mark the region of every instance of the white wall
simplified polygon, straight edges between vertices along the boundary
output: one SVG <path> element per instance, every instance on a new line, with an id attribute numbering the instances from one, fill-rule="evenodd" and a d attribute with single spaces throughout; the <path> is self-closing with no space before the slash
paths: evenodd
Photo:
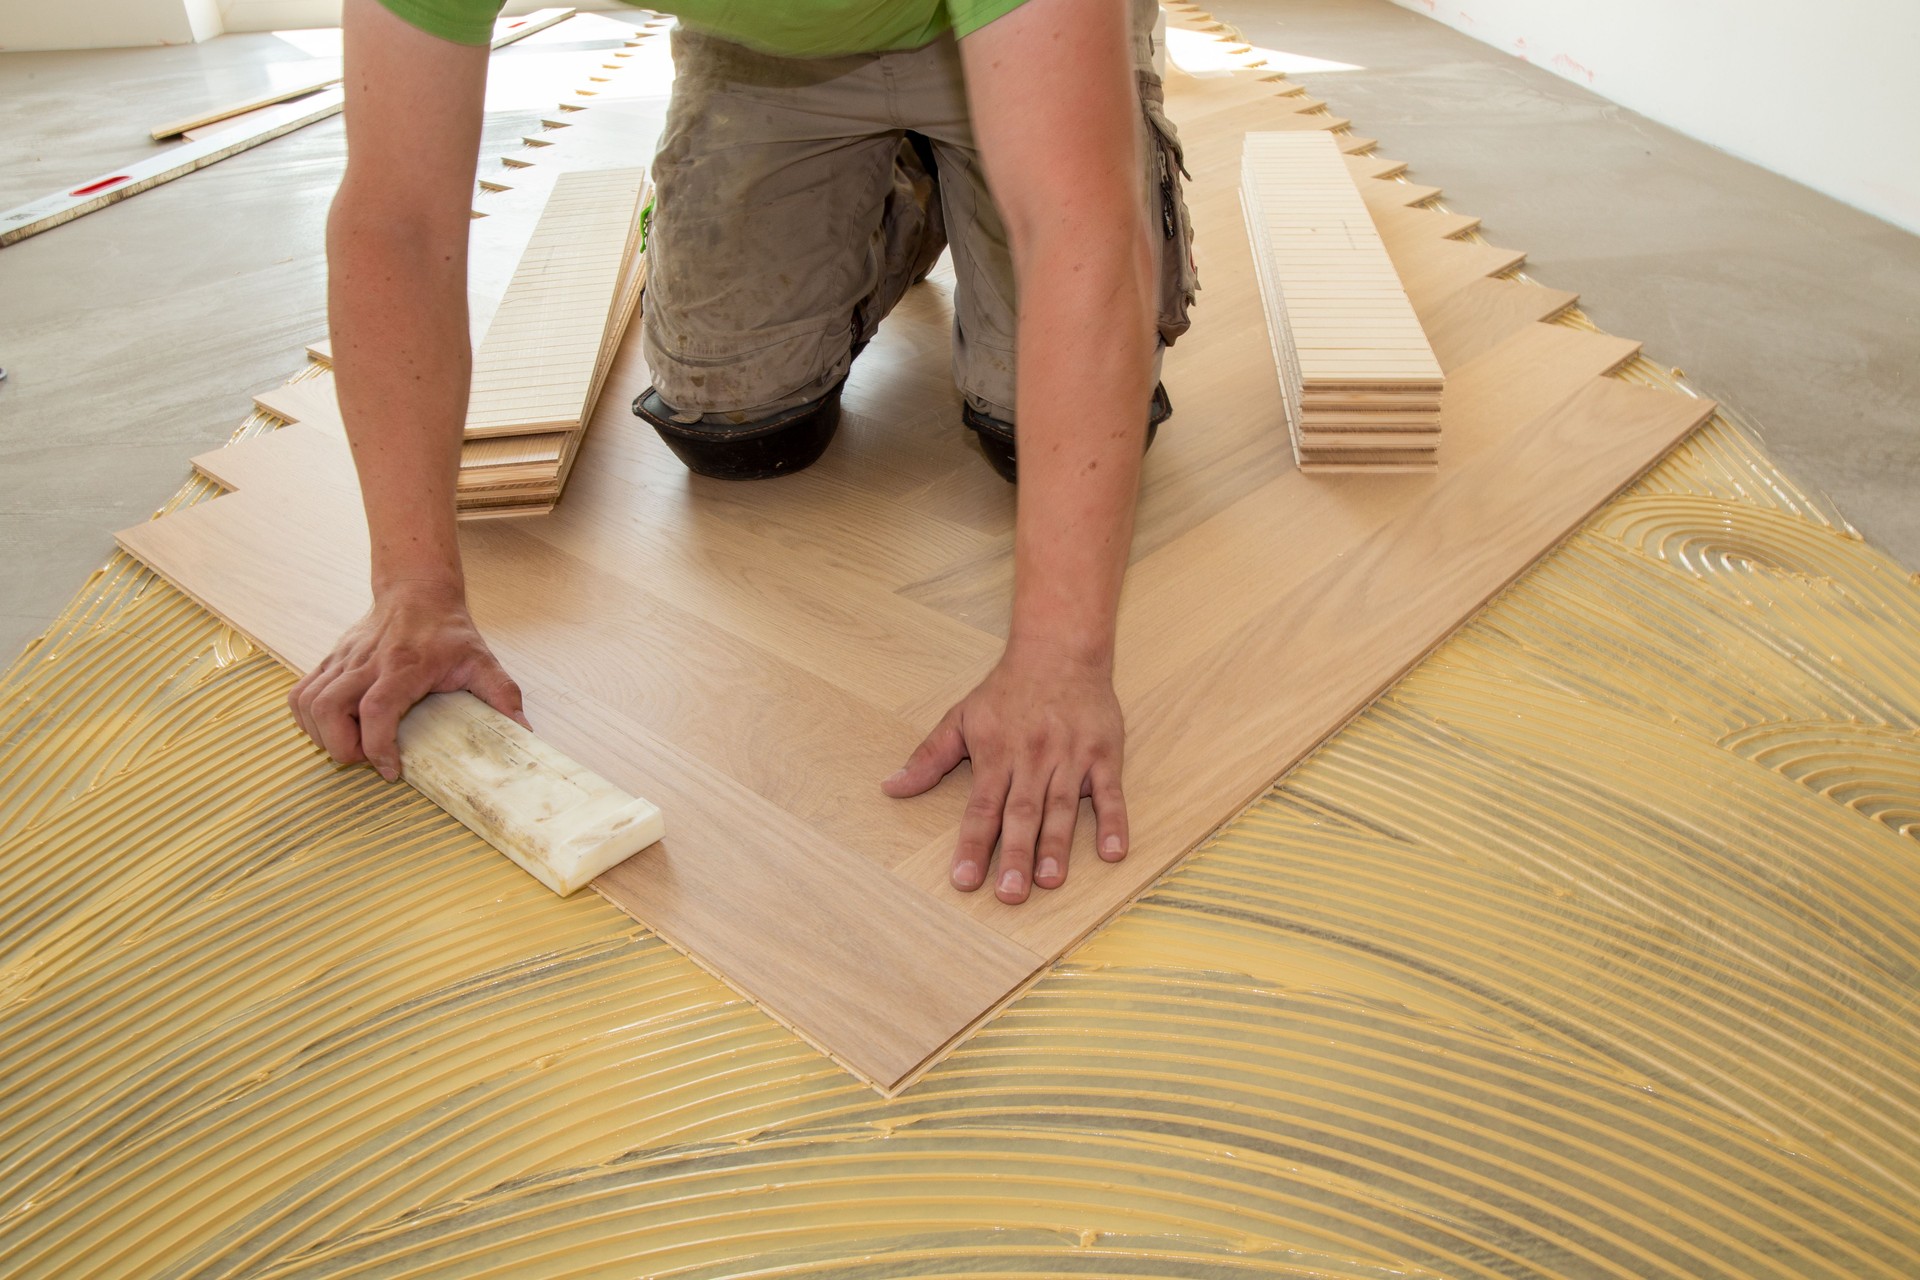
<path id="1" fill-rule="evenodd" d="M 1395 0 L 1681 131 L 1912 230 L 1920 233 L 1920 0 Z"/>
<path id="2" fill-rule="evenodd" d="M 218 0 L 0 0 L 0 50 L 36 50 L 117 47 L 193 43 L 221 33 Z"/>

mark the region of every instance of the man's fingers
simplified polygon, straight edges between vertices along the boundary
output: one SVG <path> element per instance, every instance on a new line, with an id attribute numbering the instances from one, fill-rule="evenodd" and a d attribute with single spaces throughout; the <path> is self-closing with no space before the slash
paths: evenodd
<path id="1" fill-rule="evenodd" d="M 390 783 L 400 778 L 401 766 L 397 744 L 397 727 L 401 719 L 427 691 L 417 675 L 410 679 L 403 675 L 387 674 L 377 679 L 360 698 L 357 717 L 361 752 Z"/>
<path id="2" fill-rule="evenodd" d="M 490 659 L 484 670 L 477 674 L 469 686 L 469 691 L 499 712 L 526 728 L 532 729 L 524 713 L 521 689 L 498 663 Z"/>
<path id="3" fill-rule="evenodd" d="M 372 679 L 366 672 L 356 670 L 338 673 L 309 703 L 309 711 L 317 731 L 318 739 L 335 761 L 344 764 L 355 763 L 364 758 L 357 715 L 360 701 Z"/>
<path id="4" fill-rule="evenodd" d="M 288 692 L 287 703 L 293 718 L 301 732 L 311 738 L 314 734 L 305 713 L 305 701 L 313 674 L 309 672 Z"/>
<path id="5" fill-rule="evenodd" d="M 883 781 L 882 788 L 892 798 L 905 798 L 920 794 L 931 788 L 968 756 L 957 709 L 950 712 L 915 750 L 904 767 Z"/>
<path id="6" fill-rule="evenodd" d="M 331 679 L 334 672 L 334 664 L 330 656 L 300 679 L 289 692 L 288 702 L 296 722 L 302 731 L 317 744 L 321 743 L 319 732 L 311 711 L 312 702 Z"/>
<path id="7" fill-rule="evenodd" d="M 1005 803 L 1001 825 L 1000 864 L 995 889 L 996 895 L 1003 903 L 1016 904 L 1025 901 L 1029 891 L 1036 845 L 1045 813 L 1049 775 L 1043 766 L 1030 763 L 1014 775 Z"/>
<path id="8" fill-rule="evenodd" d="M 1004 774 L 976 768 L 969 800 L 963 815 L 950 875 L 953 886 L 964 891 L 976 890 L 984 881 L 994 846 L 1000 832 L 1010 777 Z"/>
<path id="9" fill-rule="evenodd" d="M 1097 849 L 1102 859 L 1110 862 L 1122 860 L 1130 847 L 1127 812 L 1118 767 L 1101 762 L 1090 770 L 1089 777 L 1091 796 L 1095 813 Z"/>
<path id="10" fill-rule="evenodd" d="M 1074 831 L 1077 824 L 1080 795 L 1078 786 L 1068 780 L 1069 771 L 1061 770 L 1055 773 L 1047 795 L 1044 816 L 1036 852 L 1034 882 L 1042 888 L 1056 889 L 1065 879 Z"/>

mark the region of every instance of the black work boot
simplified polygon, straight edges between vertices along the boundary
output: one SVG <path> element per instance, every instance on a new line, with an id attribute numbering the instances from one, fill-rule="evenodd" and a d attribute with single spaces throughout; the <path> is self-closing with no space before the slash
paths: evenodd
<path id="1" fill-rule="evenodd" d="M 964 424 L 975 432 L 989 462 L 1000 476 L 1010 483 L 1018 482 L 1014 425 L 976 410 L 970 402 L 963 401 L 962 414 Z M 1172 409 L 1170 399 L 1163 384 L 1156 383 L 1151 400 L 1147 428 L 1146 447 L 1150 448 L 1157 432 L 1157 427 L 1171 416 Z"/>
<path id="2" fill-rule="evenodd" d="M 694 473 L 711 478 L 730 480 L 756 480 L 799 472 L 820 458 L 834 435 L 840 418 L 841 384 L 820 398 L 767 417 L 743 422 L 676 421 L 676 412 L 651 386 L 633 402 L 633 412 L 653 427 L 677 457 Z"/>

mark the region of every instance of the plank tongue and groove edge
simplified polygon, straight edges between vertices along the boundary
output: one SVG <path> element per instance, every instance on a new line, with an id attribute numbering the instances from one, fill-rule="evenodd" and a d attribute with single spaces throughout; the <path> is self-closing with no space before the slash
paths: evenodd
<path id="1" fill-rule="evenodd" d="M 1193 80 L 1168 74 L 1168 111 L 1183 129 L 1204 292 L 1192 332 L 1167 353 L 1163 375 L 1179 410 L 1146 459 L 1134 556 L 1121 607 L 1116 685 L 1129 725 L 1127 790 L 1134 845 L 1122 863 L 1099 861 L 1083 822 L 1066 885 L 1014 907 L 950 888 L 946 874 L 969 784 L 965 766 L 925 797 L 891 802 L 877 785 L 998 656 L 1011 572 L 1012 495 L 965 444 L 952 418 L 947 295 L 938 283 L 910 291 L 851 374 L 837 444 L 809 471 L 748 487 L 690 477 L 652 433 L 635 429 L 627 404 L 650 380 L 635 333 L 620 348 L 579 451 L 568 500 L 543 520 L 465 523 L 461 535 L 474 618 L 521 687 L 541 739 L 674 819 L 664 842 L 595 880 L 595 889 L 880 1089 L 898 1089 L 1173 864 L 1712 412 L 1711 402 L 1637 388 L 1610 376 L 1637 344 L 1540 320 L 1566 308 L 1569 296 L 1524 282 L 1487 280 L 1523 259 L 1517 251 L 1445 238 L 1462 224 L 1449 217 L 1382 218 L 1380 236 L 1447 377 L 1440 413 L 1449 459 L 1438 474 L 1305 477 L 1292 462 L 1238 193 L 1242 135 L 1282 114 L 1271 78 L 1208 81 L 1198 117 L 1183 115 Z M 297 670 L 309 669 L 368 605 L 366 533 L 345 441 L 302 424 L 194 460 L 232 493 L 123 532 L 125 548 Z M 1417 203 L 1392 160 L 1343 160 L 1372 209 Z"/>
<path id="2" fill-rule="evenodd" d="M 4 247 L 251 148 L 338 113 L 344 105 L 344 89 L 335 87 L 298 101 L 252 113 L 242 122 L 152 155 L 63 191 L 0 213 L 0 247 Z M 555 8 L 497 22 L 491 46 L 496 49 L 554 25 L 577 12 L 572 8 Z"/>

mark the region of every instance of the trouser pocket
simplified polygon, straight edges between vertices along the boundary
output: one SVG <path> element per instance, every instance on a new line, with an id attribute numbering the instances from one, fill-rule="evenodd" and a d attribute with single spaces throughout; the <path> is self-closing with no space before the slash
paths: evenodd
<path id="1" fill-rule="evenodd" d="M 1159 266 L 1157 326 L 1162 341 L 1170 345 L 1190 327 L 1189 312 L 1200 286 L 1192 248 L 1192 229 L 1182 183 L 1187 174 L 1177 133 L 1164 111 L 1162 87 L 1157 76 L 1143 71 L 1138 76 L 1140 95 L 1147 128 L 1152 233 L 1159 238 Z"/>

